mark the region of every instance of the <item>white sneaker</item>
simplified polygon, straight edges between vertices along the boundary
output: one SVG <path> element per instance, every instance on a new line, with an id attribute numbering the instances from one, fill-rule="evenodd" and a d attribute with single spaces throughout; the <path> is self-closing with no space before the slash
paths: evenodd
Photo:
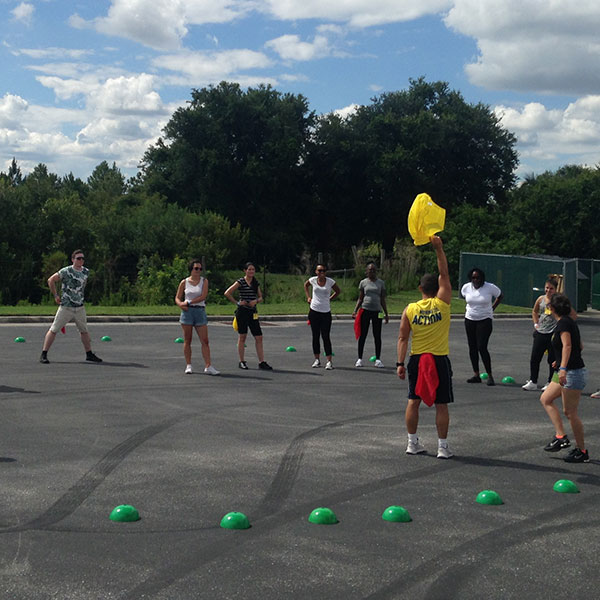
<path id="1" fill-rule="evenodd" d="M 319 359 L 315 359 L 312 365 L 311 364 L 312 368 L 318 368 L 322 365 L 321 364 Z"/>
<path id="2" fill-rule="evenodd" d="M 549 384 L 550 383 L 546 383 L 541 389 L 543 391 L 544 391 L 548 388 Z"/>
<path id="3" fill-rule="evenodd" d="M 418 439 L 416 442 L 412 442 L 409 440 L 406 451 L 407 454 L 411 454 L 414 455 L 426 452 L 425 448 Z"/>
<path id="4" fill-rule="evenodd" d="M 600 398 L 600 389 L 590 395 L 591 398 L 598 399 Z"/>
<path id="5" fill-rule="evenodd" d="M 325 368 L 327 370 L 332 370 L 334 369 L 333 365 L 331 361 L 327 361 Z"/>
<path id="6" fill-rule="evenodd" d="M 355 367 L 363 367 L 363 363 L 361 358 L 357 359 L 356 364 L 355 362 Z"/>
<path id="7" fill-rule="evenodd" d="M 191 364 L 188 364 L 185 369 L 184 374 L 191 374 L 193 373 L 192 366 Z"/>
<path id="8" fill-rule="evenodd" d="M 537 384 L 532 381 L 533 380 L 528 380 L 521 388 L 527 391 L 536 391 L 538 388 Z"/>
<path id="9" fill-rule="evenodd" d="M 210 375 L 220 375 L 220 372 L 211 365 L 210 365 L 204 369 L 204 373 Z"/>
<path id="10" fill-rule="evenodd" d="M 384 368 L 384 365 L 380 359 L 376 359 L 375 362 L 374 366 L 377 368 Z"/>
<path id="11" fill-rule="evenodd" d="M 437 458 L 442 459 L 448 459 L 454 456 L 452 452 L 449 448 L 448 446 L 438 446 Z"/>

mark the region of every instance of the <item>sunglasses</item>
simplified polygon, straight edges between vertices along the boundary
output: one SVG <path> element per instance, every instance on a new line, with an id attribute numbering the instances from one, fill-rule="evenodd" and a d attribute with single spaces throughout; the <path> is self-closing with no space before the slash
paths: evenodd
<path id="1" fill-rule="evenodd" d="M 85 260 L 85 257 L 83 256 L 77 256 L 76 255 L 75 260 Z"/>
<path id="2" fill-rule="evenodd" d="M 202 269 L 202 267 L 193 267 L 193 270 L 197 271 L 201 271 Z"/>
<path id="3" fill-rule="evenodd" d="M 326 272 L 326 269 L 317 269 L 317 272 L 321 273 L 322 272 Z"/>

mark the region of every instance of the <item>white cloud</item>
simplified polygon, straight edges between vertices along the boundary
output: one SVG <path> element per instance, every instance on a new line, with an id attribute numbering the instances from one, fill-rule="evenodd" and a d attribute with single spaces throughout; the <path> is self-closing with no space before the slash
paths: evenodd
<path id="1" fill-rule="evenodd" d="M 241 71 L 267 67 L 272 64 L 269 58 L 261 52 L 240 49 L 220 52 L 200 52 L 184 51 L 179 53 L 160 56 L 154 59 L 152 63 L 156 67 L 184 74 L 185 78 L 181 83 L 185 81 L 192 85 L 200 85 L 217 82 L 232 77 L 239 81 L 239 77 L 235 76 Z"/>
<path id="2" fill-rule="evenodd" d="M 88 97 L 88 106 L 98 113 L 113 115 L 131 115 L 164 114 L 164 108 L 160 96 L 154 89 L 154 76 L 143 73 L 135 76 L 113 78 L 105 81 L 99 88 L 98 92 Z"/>
<path id="3" fill-rule="evenodd" d="M 12 54 L 16 56 L 23 55 L 36 59 L 56 59 L 67 58 L 77 60 L 90 55 L 94 54 L 94 50 L 84 49 L 71 49 L 55 47 L 47 47 L 49 48 L 37 49 L 32 49 L 22 48 L 17 50 L 13 50 Z"/>
<path id="4" fill-rule="evenodd" d="M 361 106 L 357 104 L 351 104 L 341 109 L 337 109 L 332 113 L 343 119 L 345 119 L 352 115 L 356 113 L 356 112 Z"/>
<path id="5" fill-rule="evenodd" d="M 307 61 L 322 58 L 328 56 L 331 52 L 328 40 L 325 36 L 319 35 L 315 36 L 312 43 L 301 41 L 300 36 L 296 35 L 284 35 L 264 43 L 266 47 L 272 49 L 284 60 L 289 61 Z"/>
<path id="6" fill-rule="evenodd" d="M 354 27 L 367 27 L 389 23 L 414 20 L 426 15 L 437 14 L 450 8 L 453 3 L 449 0 L 421 0 L 417 3 L 413 0 L 339 0 L 332 2 L 325 2 L 321 0 L 265 0 L 261 9 L 282 20 L 314 19 L 321 19 L 347 23 Z"/>
<path id="7" fill-rule="evenodd" d="M 597 92 L 600 88 L 600 72 L 597 67 L 600 56 L 600 45 L 597 32 L 600 28 L 600 7 L 596 0 L 583 0 L 576 2 L 569 0 L 505 0 L 501 2 L 482 2 L 478 0 L 456 0 L 445 20 L 446 24 L 457 32 L 475 38 L 479 49 L 479 55 L 476 61 L 466 65 L 466 72 L 472 84 L 492 89 L 508 89 L 573 95 Z"/>
<path id="8" fill-rule="evenodd" d="M 75 28 L 91 27 L 106 35 L 126 38 L 159 50 L 174 50 L 180 48 L 182 40 L 188 33 L 189 26 L 210 23 L 224 23 L 232 21 L 245 13 L 252 4 L 246 0 L 112 0 L 107 16 L 97 18 L 92 21 L 86 21 L 76 14 L 71 16 L 69 23 Z"/>
<path id="9" fill-rule="evenodd" d="M 29 108 L 28 102 L 21 97 L 7 93 L 0 100 L 0 128 L 13 129 L 20 128 L 24 114 Z"/>
<path id="10" fill-rule="evenodd" d="M 22 2 L 12 10 L 11 13 L 13 16 L 14 20 L 19 21 L 25 24 L 30 25 L 35 9 L 34 5 L 26 2 Z"/>

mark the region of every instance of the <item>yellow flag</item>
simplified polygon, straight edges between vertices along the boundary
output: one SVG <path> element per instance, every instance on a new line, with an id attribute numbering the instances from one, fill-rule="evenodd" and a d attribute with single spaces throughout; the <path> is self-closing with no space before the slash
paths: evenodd
<path id="1" fill-rule="evenodd" d="M 422 193 L 417 195 L 411 207 L 408 217 L 408 228 L 415 245 L 423 245 L 429 242 L 431 236 L 444 230 L 446 210 L 435 204 L 428 194 Z"/>

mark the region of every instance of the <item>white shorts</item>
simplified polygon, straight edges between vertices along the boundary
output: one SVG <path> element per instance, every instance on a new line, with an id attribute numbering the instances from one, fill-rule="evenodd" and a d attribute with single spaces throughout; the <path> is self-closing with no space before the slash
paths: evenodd
<path id="1" fill-rule="evenodd" d="M 78 307 L 68 307 L 60 305 L 50 328 L 51 331 L 56 334 L 68 323 L 74 321 L 80 333 L 87 333 L 87 316 L 84 306 Z"/>

